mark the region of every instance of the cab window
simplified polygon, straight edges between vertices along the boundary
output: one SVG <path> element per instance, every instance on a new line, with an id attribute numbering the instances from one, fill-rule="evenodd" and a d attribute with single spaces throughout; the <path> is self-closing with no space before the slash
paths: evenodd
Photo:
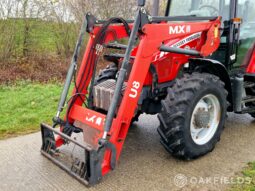
<path id="1" fill-rule="evenodd" d="M 240 30 L 240 41 L 238 55 L 238 59 L 236 65 L 237 66 L 243 65 L 247 65 L 247 63 L 245 63 L 246 57 L 249 57 L 249 54 L 252 50 L 254 46 L 255 42 L 255 1 L 253 0 L 239 0 L 238 7 L 238 17 L 242 18 L 242 22 Z M 248 58 L 247 61 L 249 60 Z"/>

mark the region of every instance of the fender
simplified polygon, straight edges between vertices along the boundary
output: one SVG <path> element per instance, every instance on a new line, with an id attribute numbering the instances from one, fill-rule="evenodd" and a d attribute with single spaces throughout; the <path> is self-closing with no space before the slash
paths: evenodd
<path id="1" fill-rule="evenodd" d="M 253 46 L 253 47 L 250 53 L 250 56 L 248 52 L 247 60 L 248 58 L 247 62 L 248 64 L 246 73 L 247 72 L 249 74 L 255 75 L 255 42 Z"/>
<path id="2" fill-rule="evenodd" d="M 217 76 L 225 83 L 225 87 L 228 92 L 228 96 L 227 99 L 230 104 L 231 107 L 228 108 L 229 111 L 233 111 L 233 107 L 232 106 L 233 102 L 232 97 L 232 90 L 231 81 L 230 77 L 226 68 L 221 62 L 211 59 L 195 58 L 193 58 L 189 60 L 189 64 L 190 64 L 188 72 L 204 72 L 212 74 Z"/>

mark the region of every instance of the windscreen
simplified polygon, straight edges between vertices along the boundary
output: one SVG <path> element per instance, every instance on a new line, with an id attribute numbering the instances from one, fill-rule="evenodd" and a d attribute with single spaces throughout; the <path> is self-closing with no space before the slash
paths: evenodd
<path id="1" fill-rule="evenodd" d="M 230 0 L 181 0 L 183 1 L 177 0 L 172 0 L 171 3 L 169 11 L 169 16 L 195 16 L 199 17 L 218 16 L 222 16 L 224 21 L 229 19 L 229 8 Z"/>
<path id="2" fill-rule="evenodd" d="M 255 38 L 255 1 L 253 0 L 239 0 L 238 7 L 238 17 L 242 18 L 241 32 L 240 37 L 241 39 L 245 39 L 249 37 Z"/>

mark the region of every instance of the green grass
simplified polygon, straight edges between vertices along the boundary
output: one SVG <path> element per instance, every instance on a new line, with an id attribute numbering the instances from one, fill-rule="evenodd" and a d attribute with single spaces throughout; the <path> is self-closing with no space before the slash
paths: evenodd
<path id="1" fill-rule="evenodd" d="M 62 89 L 60 84 L 40 84 L 24 82 L 20 82 L 15 85 L 9 86 L 0 86 L 0 139 L 2 139 L 19 135 L 35 132 L 39 130 L 39 124 L 42 122 L 50 122 L 56 111 L 57 106 L 59 97 Z"/>
<path id="2" fill-rule="evenodd" d="M 250 162 L 246 168 L 242 171 L 242 175 L 241 178 L 243 178 L 245 180 L 244 183 L 240 184 L 236 184 L 229 190 L 232 191 L 255 191 L 255 162 Z"/>

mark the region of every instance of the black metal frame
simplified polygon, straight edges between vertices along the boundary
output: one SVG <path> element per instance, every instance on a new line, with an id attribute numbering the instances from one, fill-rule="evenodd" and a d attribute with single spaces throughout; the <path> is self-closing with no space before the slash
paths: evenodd
<path id="1" fill-rule="evenodd" d="M 180 54 L 195 56 L 202 56 L 199 54 L 201 53 L 195 50 L 184 49 L 182 48 L 170 47 L 163 45 L 160 47 L 160 51 L 167 52 L 175 53 Z"/>
<path id="2" fill-rule="evenodd" d="M 152 24 L 154 22 L 170 21 L 188 21 L 186 22 L 193 21 L 213 21 L 217 19 L 219 17 L 199 17 L 183 16 L 168 16 L 164 17 L 157 16 L 153 17 L 151 19 Z"/>
<path id="3" fill-rule="evenodd" d="M 41 154 L 50 160 L 55 164 L 82 183 L 87 186 L 90 185 L 94 185 L 98 183 L 102 178 L 101 168 L 101 164 L 103 159 L 105 149 L 104 147 L 97 149 L 99 150 L 94 150 L 88 145 L 87 144 L 78 142 L 67 135 L 57 130 L 46 124 L 41 124 L 42 145 L 41 150 Z M 57 159 L 57 154 L 58 150 L 56 150 L 54 135 L 58 135 L 67 143 L 71 142 L 76 145 L 83 149 L 84 149 L 85 153 L 84 159 L 85 163 L 81 166 L 78 172 L 74 172 L 73 169 L 73 164 L 69 169 L 67 166 Z"/>

